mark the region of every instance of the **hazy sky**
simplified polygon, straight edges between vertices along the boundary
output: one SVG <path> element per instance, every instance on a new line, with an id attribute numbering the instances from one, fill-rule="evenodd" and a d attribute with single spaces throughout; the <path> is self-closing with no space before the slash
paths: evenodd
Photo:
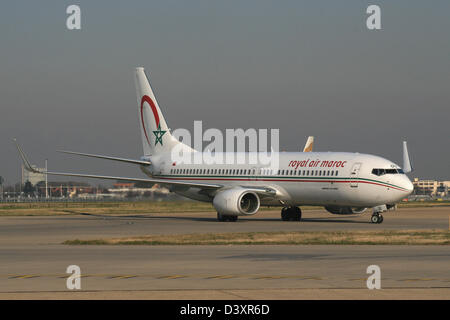
<path id="1" fill-rule="evenodd" d="M 45 157 L 49 159 L 49 169 L 137 177 L 144 176 L 137 167 L 102 160 L 77 158 L 56 153 L 61 148 L 77 151 L 138 158 L 142 152 L 133 75 L 135 66 L 145 66 L 169 127 L 192 129 L 194 120 L 203 120 L 203 128 L 280 128 L 280 149 L 288 151 L 301 150 L 308 135 L 316 136 L 315 150 L 320 151 L 344 151 L 377 154 L 402 165 L 401 140 L 407 139 L 415 171 L 410 177 L 450 179 L 450 5 L 449 1 L 291 1 L 191 1 L 12 1 L 0 3 L 0 139 L 1 161 L 0 173 L 9 185 L 20 180 L 20 161 L 10 138 L 17 137 L 34 164 L 43 166 Z M 82 30 L 70 31 L 66 28 L 66 7 L 71 4 L 81 5 Z M 369 4 L 380 5 L 382 30 L 370 32 L 366 27 L 366 9 Z"/>

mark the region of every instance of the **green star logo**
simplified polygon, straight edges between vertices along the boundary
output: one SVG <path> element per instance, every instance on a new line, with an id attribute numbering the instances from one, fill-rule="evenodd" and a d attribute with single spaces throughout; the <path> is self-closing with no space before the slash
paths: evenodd
<path id="1" fill-rule="evenodd" d="M 162 130 L 161 129 L 160 125 L 158 125 L 158 130 L 154 131 L 152 131 L 156 138 L 155 141 L 155 147 L 159 142 L 162 146 L 163 144 L 162 139 L 163 135 L 167 132 Z"/>

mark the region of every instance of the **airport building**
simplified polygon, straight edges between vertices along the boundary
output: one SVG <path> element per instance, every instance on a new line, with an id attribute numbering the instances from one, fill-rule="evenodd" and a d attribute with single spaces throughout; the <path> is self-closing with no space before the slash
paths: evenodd
<path id="1" fill-rule="evenodd" d="M 109 193 L 117 197 L 125 198 L 140 197 L 149 197 L 153 198 L 162 197 L 167 197 L 170 191 L 166 188 L 162 188 L 157 183 L 150 188 L 144 188 L 136 187 L 134 183 L 116 183 L 113 188 L 108 189 Z"/>
<path id="2" fill-rule="evenodd" d="M 447 196 L 449 193 L 450 185 L 450 181 L 425 180 L 421 180 L 418 178 L 414 178 L 413 182 L 414 188 L 414 194 L 419 195 L 443 196 Z"/>

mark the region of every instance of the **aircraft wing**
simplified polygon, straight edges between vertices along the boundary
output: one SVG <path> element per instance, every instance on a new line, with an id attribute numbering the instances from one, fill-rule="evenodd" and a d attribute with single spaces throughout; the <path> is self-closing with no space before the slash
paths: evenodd
<path id="1" fill-rule="evenodd" d="M 75 173 L 41 171 L 37 169 L 32 167 L 25 154 L 15 139 L 14 140 L 18 151 L 23 163 L 26 170 L 31 172 L 52 175 L 60 176 L 79 177 L 99 179 L 112 180 L 120 180 L 127 181 L 144 182 L 163 185 L 168 186 L 175 186 L 196 187 L 207 190 L 212 191 L 219 189 L 224 187 L 224 185 L 218 184 L 211 184 L 207 183 L 197 182 L 178 180 L 156 179 L 150 178 L 135 178 L 127 177 L 109 176 Z M 269 196 L 273 196 L 276 194 L 276 190 L 267 187 L 251 186 L 241 186 L 244 188 L 253 191 L 257 193 L 262 194 Z"/>
<path id="2" fill-rule="evenodd" d="M 405 173 L 409 173 L 413 171 L 413 167 L 412 167 L 408 152 L 407 143 L 406 141 L 403 141 L 403 168 L 402 168 Z"/>
<path id="3" fill-rule="evenodd" d="M 151 163 L 150 161 L 138 160 L 130 159 L 115 157 L 100 155 L 91 154 L 87 153 L 74 152 L 72 151 L 58 150 L 58 152 L 69 154 L 95 158 L 104 159 L 129 163 L 141 165 L 150 165 Z"/>
<path id="4" fill-rule="evenodd" d="M 109 176 L 97 175 L 74 173 L 53 172 L 45 171 L 38 171 L 33 168 L 34 172 L 38 172 L 43 174 L 63 176 L 79 177 L 100 179 L 111 180 L 120 180 L 127 181 L 144 182 L 157 184 L 170 185 L 175 185 L 193 187 L 199 187 L 205 189 L 215 189 L 222 188 L 224 185 L 215 184 L 199 183 L 187 181 L 175 181 L 162 179 L 142 178 L 119 177 L 115 176 Z"/>

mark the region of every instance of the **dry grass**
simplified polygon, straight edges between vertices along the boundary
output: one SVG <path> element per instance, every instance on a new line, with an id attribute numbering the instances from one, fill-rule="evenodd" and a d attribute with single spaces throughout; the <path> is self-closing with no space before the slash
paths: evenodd
<path id="1" fill-rule="evenodd" d="M 74 202 L 66 203 L 62 202 L 36 203 L 6 203 L 0 204 L 0 216 L 21 215 L 53 215 L 88 214 L 134 214 L 157 213 L 184 212 L 204 212 L 213 211 L 212 205 L 208 203 L 189 201 L 130 201 L 128 202 L 90 202 L 80 203 Z"/>
<path id="2" fill-rule="evenodd" d="M 322 245 L 333 245 L 337 244 L 344 245 L 450 245 L 450 232 L 443 230 L 404 230 L 402 231 L 356 231 L 334 232 L 259 232 L 204 234 L 156 235 L 133 237 L 107 239 L 77 240 L 67 240 L 63 244 L 78 245 L 309 245 L 313 244 Z"/>

